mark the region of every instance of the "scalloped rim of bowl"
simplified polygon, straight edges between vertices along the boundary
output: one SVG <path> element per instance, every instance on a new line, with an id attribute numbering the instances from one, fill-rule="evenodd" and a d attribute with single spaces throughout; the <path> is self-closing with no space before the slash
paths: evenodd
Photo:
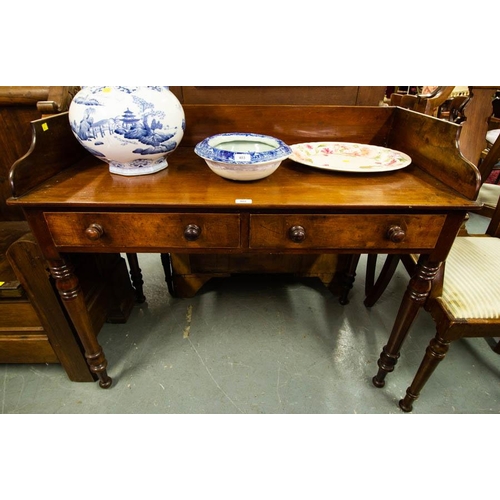
<path id="1" fill-rule="evenodd" d="M 218 134 L 207 138 L 195 146 L 195 153 L 203 159 L 222 163 L 238 165 L 256 165 L 277 160 L 283 160 L 289 157 L 292 153 L 292 149 L 281 140 L 271 136 L 252 133 L 239 133 L 235 132 Z M 233 150 L 219 146 L 232 142 L 254 144 L 261 144 L 273 148 L 263 151 L 257 151 L 250 148 L 245 149 L 238 146 L 238 150 Z"/>

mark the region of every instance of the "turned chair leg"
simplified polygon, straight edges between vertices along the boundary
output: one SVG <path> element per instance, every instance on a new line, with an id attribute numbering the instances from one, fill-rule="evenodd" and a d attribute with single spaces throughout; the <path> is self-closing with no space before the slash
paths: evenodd
<path id="1" fill-rule="evenodd" d="M 365 288 L 365 296 L 364 305 L 367 307 L 372 307 L 378 300 L 389 284 L 395 272 L 400 260 L 400 255 L 388 255 L 377 280 L 374 279 L 375 273 L 375 269 L 377 258 L 377 254 L 368 256 L 366 281 Z"/>
<path id="2" fill-rule="evenodd" d="M 442 339 L 438 333 L 430 342 L 429 346 L 427 347 L 425 355 L 411 385 L 407 390 L 404 399 L 399 401 L 399 407 L 405 412 L 411 412 L 413 408 L 413 403 L 419 396 L 421 391 L 438 365 L 444 358 L 449 349 L 450 341 Z"/>

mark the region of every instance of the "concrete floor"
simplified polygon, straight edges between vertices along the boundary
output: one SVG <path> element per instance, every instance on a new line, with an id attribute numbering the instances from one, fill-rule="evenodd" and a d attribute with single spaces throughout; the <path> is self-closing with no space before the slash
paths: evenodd
<path id="1" fill-rule="evenodd" d="M 363 306 L 365 257 L 361 262 L 349 305 L 343 306 L 317 279 L 295 280 L 287 276 L 239 276 L 209 282 L 193 299 L 174 299 L 168 294 L 159 255 L 140 255 L 139 259 L 145 282 L 146 303 L 136 307 L 126 325 L 105 325 L 98 338 L 109 360 L 109 373 L 114 381 L 112 388 L 102 391 L 97 384 L 70 382 L 59 365 L 0 365 L 0 412 L 6 414 L 117 414 L 262 414 L 402 414 L 397 405 L 414 375 L 434 330 L 433 322 L 424 311 L 419 315 L 404 345 L 394 373 L 388 375 L 385 388 L 377 389 L 371 383 L 381 349 L 386 342 L 408 278 L 403 268 L 399 269 L 385 294 L 371 310 Z M 453 343 L 448 355 L 431 378 L 416 403 L 413 414 L 500 414 L 500 357 L 492 351 L 484 339 L 465 339 Z M 472 216 L 468 231 L 484 231 L 486 219 Z"/>

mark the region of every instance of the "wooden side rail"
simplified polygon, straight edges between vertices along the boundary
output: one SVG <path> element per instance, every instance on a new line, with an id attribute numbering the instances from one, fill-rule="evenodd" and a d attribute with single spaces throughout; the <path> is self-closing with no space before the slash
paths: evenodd
<path id="1" fill-rule="evenodd" d="M 62 112 L 67 110 L 72 99 L 81 87 L 74 86 L 59 86 L 55 87 L 31 86 L 0 86 L 0 106 L 29 106 L 36 107 L 41 114 L 52 114 Z"/>
<path id="2" fill-rule="evenodd" d="M 75 381 L 90 382 L 94 380 L 86 365 L 85 359 L 81 352 L 81 348 L 75 335 L 67 334 L 70 325 L 62 309 L 49 279 L 47 265 L 41 253 L 38 245 L 31 234 L 27 234 L 9 247 L 7 254 L 10 263 L 19 278 L 24 289 L 44 328 L 44 334 L 48 336 L 50 344 L 56 355 L 58 360 L 67 372 L 69 379 Z M 24 341 L 23 360 L 30 359 L 33 363 L 47 360 L 34 359 L 32 354 L 28 359 L 24 351 L 31 353 L 32 345 L 26 346 Z M 32 342 L 37 344 L 38 355 L 44 344 L 36 336 L 32 334 Z"/>
<path id="3" fill-rule="evenodd" d="M 31 122 L 33 133 L 33 141 L 29 151 L 12 166 L 9 178 L 14 198 L 20 196 L 36 186 L 50 178 L 62 170 L 72 165 L 87 155 L 86 151 L 78 142 L 71 131 L 67 112 Z M 43 168 L 38 167 L 43 164 Z"/>
<path id="4" fill-rule="evenodd" d="M 60 86 L 54 87 L 32 86 L 0 86 L 0 106 L 29 106 L 36 107 L 41 114 L 52 114 L 62 112 L 67 110 L 72 99 L 81 87 L 74 86 Z"/>
<path id="5" fill-rule="evenodd" d="M 32 86 L 0 86 L 0 106 L 16 106 L 20 105 L 25 106 L 36 106 L 39 101 L 44 101 L 48 100 L 50 87 Z"/>
<path id="6" fill-rule="evenodd" d="M 402 150 L 411 156 L 414 163 L 431 175 L 469 199 L 475 199 L 481 184 L 481 176 L 478 169 L 459 152 L 458 143 L 461 131 L 461 125 L 431 117 L 409 110 L 401 108 L 395 108 L 393 131 L 390 136 L 389 147 Z"/>

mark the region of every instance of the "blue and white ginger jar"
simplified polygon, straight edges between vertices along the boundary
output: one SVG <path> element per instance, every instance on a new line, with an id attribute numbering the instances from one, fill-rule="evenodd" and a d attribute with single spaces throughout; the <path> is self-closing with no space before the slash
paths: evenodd
<path id="1" fill-rule="evenodd" d="M 76 138 L 90 153 L 108 163 L 110 172 L 121 175 L 134 176 L 155 173 L 168 167 L 167 158 L 178 146 L 184 134 L 185 126 L 185 118 L 184 111 L 178 99 L 166 86 L 88 86 L 81 89 L 72 100 L 69 110 L 69 119 L 71 128 Z"/>

